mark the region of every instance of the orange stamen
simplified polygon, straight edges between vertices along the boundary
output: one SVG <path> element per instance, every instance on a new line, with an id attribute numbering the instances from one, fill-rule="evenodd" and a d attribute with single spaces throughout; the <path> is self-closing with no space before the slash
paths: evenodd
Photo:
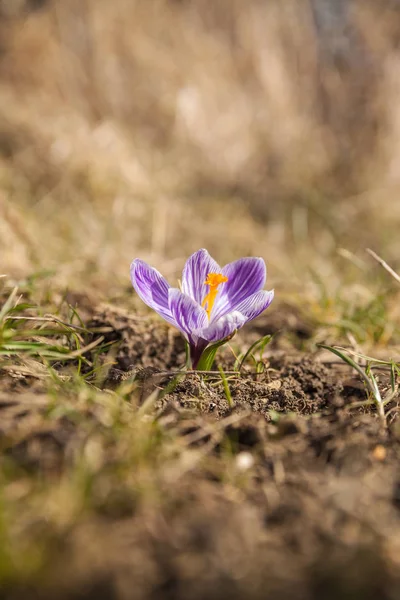
<path id="1" fill-rule="evenodd" d="M 206 310 L 209 320 L 211 313 L 218 291 L 218 287 L 220 284 L 228 281 L 227 277 L 219 273 L 209 273 L 206 280 L 204 284 L 209 286 L 209 291 L 203 300 L 202 305 Z"/>

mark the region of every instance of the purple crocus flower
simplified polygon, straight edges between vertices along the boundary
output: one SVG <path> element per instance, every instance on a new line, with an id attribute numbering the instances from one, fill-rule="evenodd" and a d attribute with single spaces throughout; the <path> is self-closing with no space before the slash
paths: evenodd
<path id="1" fill-rule="evenodd" d="M 170 287 L 167 281 L 156 269 L 139 259 L 135 259 L 131 265 L 131 278 L 133 286 L 140 297 L 147 305 L 182 332 L 189 344 L 192 367 L 196 368 L 203 352 L 209 344 L 218 342 L 232 335 L 246 323 L 261 314 L 272 302 L 275 292 L 263 290 L 266 279 L 266 265 L 262 258 L 242 258 L 221 268 L 205 249 L 201 249 L 189 257 L 184 267 L 182 275 L 181 289 Z"/>

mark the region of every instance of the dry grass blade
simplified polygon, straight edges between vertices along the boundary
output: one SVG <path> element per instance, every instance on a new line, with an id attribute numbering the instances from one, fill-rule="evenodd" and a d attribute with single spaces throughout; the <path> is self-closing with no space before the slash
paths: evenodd
<path id="1" fill-rule="evenodd" d="M 368 248 L 365 250 L 384 268 L 399 284 L 400 282 L 400 275 L 395 272 L 383 259 L 372 250 Z"/>
<path id="2" fill-rule="evenodd" d="M 74 358 L 79 357 L 88 352 L 100 344 L 104 341 L 104 337 L 102 336 L 95 340 L 91 343 L 83 347 L 69 353 L 68 357 L 70 358 Z"/>
<path id="3" fill-rule="evenodd" d="M 9 296 L 3 305 L 0 311 L 0 323 L 4 320 L 7 314 L 15 304 L 15 300 L 17 293 L 18 289 L 16 286 L 11 292 Z"/>
<path id="4" fill-rule="evenodd" d="M 88 330 L 84 328 L 71 323 L 68 323 L 54 316 L 35 317 L 25 316 L 8 316 L 5 320 L 12 320 L 17 321 L 19 320 L 24 321 L 45 322 L 53 322 L 61 325 L 67 328 L 67 329 L 79 331 L 87 333 Z"/>

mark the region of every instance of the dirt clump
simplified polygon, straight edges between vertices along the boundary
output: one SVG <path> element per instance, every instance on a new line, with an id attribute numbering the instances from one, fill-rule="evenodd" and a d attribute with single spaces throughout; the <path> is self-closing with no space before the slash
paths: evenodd
<path id="1" fill-rule="evenodd" d="M 142 367 L 149 367 L 162 369 L 181 368 L 185 363 L 185 347 L 183 338 L 177 331 L 156 317 L 155 319 L 138 316 L 122 309 L 118 309 L 105 305 L 98 308 L 88 324 L 88 329 L 97 331 L 93 338 L 102 334 L 105 343 L 112 343 L 116 352 L 114 358 L 117 371 L 127 372 Z"/>
<path id="2" fill-rule="evenodd" d="M 288 365 L 284 364 L 280 369 L 267 370 L 259 374 L 248 372 L 228 374 L 227 381 L 229 389 L 228 398 L 219 373 L 204 376 L 190 374 L 176 385 L 171 393 L 167 394 L 157 406 L 160 408 L 170 401 L 176 402 L 183 408 L 192 409 L 221 418 L 231 413 L 250 410 L 257 413 L 270 420 L 274 413 L 287 413 L 310 414 L 326 409 L 342 389 L 333 371 L 309 357 L 305 357 L 298 364 Z M 150 373 L 147 382 L 153 378 L 155 385 L 161 374 Z"/>

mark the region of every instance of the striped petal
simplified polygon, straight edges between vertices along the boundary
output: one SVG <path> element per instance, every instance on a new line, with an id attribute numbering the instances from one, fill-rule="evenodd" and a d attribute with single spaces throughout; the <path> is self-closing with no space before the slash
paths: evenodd
<path id="1" fill-rule="evenodd" d="M 224 339 L 242 327 L 247 320 L 247 318 L 238 311 L 234 311 L 221 317 L 221 318 L 213 322 L 207 327 L 197 332 L 200 337 L 205 339 L 209 342 L 216 342 Z"/>
<path id="2" fill-rule="evenodd" d="M 222 316 L 233 311 L 239 310 L 238 306 L 248 298 L 263 288 L 266 280 L 266 266 L 264 260 L 260 258 L 246 257 L 228 264 L 222 270 L 222 274 L 228 278 L 228 281 L 222 285 L 217 296 L 211 316 L 211 321 L 216 321 Z"/>
<path id="3" fill-rule="evenodd" d="M 139 259 L 135 259 L 131 265 L 130 271 L 132 284 L 137 293 L 144 303 L 154 310 L 167 321 L 176 326 L 176 322 L 171 313 L 169 306 L 169 299 L 168 294 L 170 287 L 168 283 L 162 275 L 157 270 L 150 266 L 145 262 Z"/>
<path id="4" fill-rule="evenodd" d="M 183 293 L 195 300 L 197 303 L 201 305 L 204 298 L 208 292 L 208 286 L 204 283 L 206 280 L 209 273 L 221 273 L 221 268 L 205 249 L 201 249 L 192 255 L 191 255 L 185 264 L 182 275 L 182 289 Z"/>
<path id="5" fill-rule="evenodd" d="M 246 316 L 246 321 L 250 321 L 260 315 L 271 303 L 274 297 L 274 290 L 270 291 L 261 290 L 250 296 L 240 303 L 237 307 L 237 311 L 241 313 L 245 318 Z"/>
<path id="6" fill-rule="evenodd" d="M 188 336 L 193 333 L 198 336 L 197 331 L 200 330 L 207 325 L 208 319 L 206 311 L 193 299 L 176 288 L 169 288 L 169 308 L 175 323 L 178 328 Z"/>

